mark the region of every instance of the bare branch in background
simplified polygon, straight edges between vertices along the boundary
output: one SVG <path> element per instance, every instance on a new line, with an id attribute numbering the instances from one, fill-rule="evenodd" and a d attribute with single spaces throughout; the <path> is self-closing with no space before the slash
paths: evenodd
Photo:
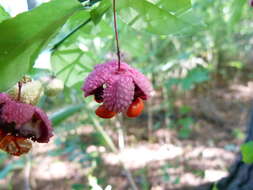
<path id="1" fill-rule="evenodd" d="M 37 1 L 35 0 L 27 0 L 28 9 L 30 10 L 36 7 L 37 5 Z"/>

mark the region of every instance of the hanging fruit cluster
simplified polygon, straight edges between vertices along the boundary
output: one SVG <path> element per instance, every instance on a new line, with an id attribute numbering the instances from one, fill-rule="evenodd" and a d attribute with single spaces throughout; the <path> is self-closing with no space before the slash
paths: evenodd
<path id="1" fill-rule="evenodd" d="M 143 100 L 147 100 L 151 95 L 152 90 L 152 86 L 148 79 L 141 73 L 132 67 L 122 61 L 120 69 L 118 69 L 117 61 L 108 61 L 108 62 L 101 64 L 96 65 L 94 69 L 85 80 L 83 88 L 85 98 L 86 96 L 94 95 L 95 102 L 104 103 L 96 109 L 96 113 L 98 116 L 105 119 L 114 117 L 118 112 L 123 112 L 129 117 L 135 117 L 139 116 L 142 112 L 144 105 Z"/>
<path id="2" fill-rule="evenodd" d="M 253 0 L 249 0 L 249 4 L 252 8 L 253 6 Z"/>
<path id="3" fill-rule="evenodd" d="M 53 136 L 51 123 L 46 114 L 43 110 L 35 106 L 43 92 L 42 84 L 37 81 L 32 81 L 30 78 L 24 77 L 22 81 L 21 81 L 6 93 L 0 93 L 0 149 L 1 149 L 12 155 L 19 156 L 28 152 L 29 152 L 32 147 L 32 142 L 44 143 L 48 143 L 51 137 Z"/>
<path id="4" fill-rule="evenodd" d="M 97 103 L 104 103 L 95 110 L 96 115 L 102 118 L 107 119 L 114 117 L 118 113 L 123 112 L 129 117 L 135 117 L 139 116 L 144 108 L 143 100 L 147 100 L 151 95 L 152 90 L 153 92 L 152 86 L 148 79 L 141 73 L 134 68 L 125 63 L 121 61 L 121 55 L 120 51 L 118 34 L 116 14 L 116 2 L 117 1 L 113 0 L 113 8 L 114 28 L 116 45 L 117 53 L 118 60 L 114 60 L 101 64 L 96 65 L 94 69 L 88 76 L 85 81 L 82 89 L 85 97 L 92 95 L 94 95 L 94 98 Z"/>

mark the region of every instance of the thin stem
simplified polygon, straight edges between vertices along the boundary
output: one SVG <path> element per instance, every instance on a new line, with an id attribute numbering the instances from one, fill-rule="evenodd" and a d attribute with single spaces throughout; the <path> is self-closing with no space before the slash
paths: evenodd
<path id="1" fill-rule="evenodd" d="M 24 190 L 31 190 L 30 180 L 31 172 L 31 159 L 29 154 L 26 158 L 27 160 L 27 161 L 24 171 Z"/>
<path id="2" fill-rule="evenodd" d="M 83 27 L 90 22 L 91 22 L 91 18 L 90 18 L 86 20 L 71 31 L 67 34 L 61 39 L 58 41 L 57 40 L 53 42 L 54 44 L 52 48 L 49 50 L 53 51 L 55 50 L 69 38 L 73 35 Z"/>
<path id="3" fill-rule="evenodd" d="M 122 120 L 122 118 L 120 114 L 116 119 L 115 122 L 116 129 L 118 134 L 118 146 L 120 151 L 121 151 L 125 148 L 125 144 L 124 131 L 122 124 L 121 126 Z"/>
<path id="4" fill-rule="evenodd" d="M 22 82 L 18 82 L 18 94 L 17 101 L 20 101 L 21 95 Z"/>
<path id="5" fill-rule="evenodd" d="M 119 45 L 118 32 L 117 25 L 116 10 L 116 5 L 115 0 L 113 0 L 113 6 L 114 22 L 114 29 L 115 33 L 116 45 L 117 50 L 118 64 L 118 70 L 120 70 L 120 64 L 121 60 L 120 49 Z"/>
<path id="6" fill-rule="evenodd" d="M 91 115 L 90 116 L 93 122 L 94 126 L 95 129 L 101 134 L 105 141 L 107 145 L 111 150 L 112 152 L 117 153 L 118 151 L 115 145 L 110 137 L 103 128 L 100 124 L 98 120 L 96 119 Z"/>
<path id="7" fill-rule="evenodd" d="M 96 120 L 91 114 L 90 116 L 93 122 L 95 130 L 97 130 L 103 137 L 107 145 L 111 150 L 113 152 L 117 154 L 119 153 L 119 150 L 118 150 L 110 137 L 103 128 L 100 124 L 98 120 Z M 125 165 L 121 158 L 119 158 L 119 162 L 124 171 L 129 182 L 132 190 L 138 190 L 138 188 L 131 173 L 131 172 Z"/>
<path id="8" fill-rule="evenodd" d="M 37 4 L 35 0 L 27 0 L 28 9 L 30 10 L 36 7 Z"/>

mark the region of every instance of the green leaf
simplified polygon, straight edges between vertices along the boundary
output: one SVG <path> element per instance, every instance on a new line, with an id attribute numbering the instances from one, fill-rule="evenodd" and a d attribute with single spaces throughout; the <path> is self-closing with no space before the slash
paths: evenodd
<path id="1" fill-rule="evenodd" d="M 84 52 L 79 49 L 75 48 L 76 49 L 66 49 L 57 51 L 53 54 L 51 58 L 52 62 L 53 71 L 56 72 L 56 76 L 64 81 L 65 85 L 69 87 L 71 87 L 77 83 L 84 79 L 84 75 L 89 71 L 91 71 L 92 70 L 84 65 L 93 61 L 89 58 L 88 52 Z"/>
<path id="2" fill-rule="evenodd" d="M 186 128 L 190 128 L 190 127 L 194 122 L 192 118 L 190 117 L 185 117 L 187 118 L 183 118 L 178 121 L 178 124 Z"/>
<path id="3" fill-rule="evenodd" d="M 188 73 L 188 77 L 191 78 L 193 78 L 191 79 L 195 81 L 193 82 L 200 83 L 209 79 L 209 73 L 207 69 L 203 67 L 199 66 L 193 69 Z"/>
<path id="4" fill-rule="evenodd" d="M 93 9 L 91 12 L 91 18 L 94 23 L 94 24 L 98 24 L 100 21 L 104 13 L 108 11 L 111 6 L 111 1 L 109 0 L 102 0 L 97 8 Z"/>
<path id="5" fill-rule="evenodd" d="M 187 113 L 191 112 L 192 108 L 188 106 L 183 105 L 183 106 L 179 108 L 180 115 L 181 114 L 189 114 Z"/>
<path id="6" fill-rule="evenodd" d="M 165 85 L 169 90 L 172 86 L 177 85 L 181 82 L 181 79 L 176 78 L 172 78 L 170 79 L 165 82 Z"/>
<path id="7" fill-rule="evenodd" d="M 179 184 L 180 184 L 180 179 L 181 178 L 177 177 L 176 178 L 173 182 L 174 185 Z"/>
<path id="8" fill-rule="evenodd" d="M 241 69 L 245 66 L 244 65 L 241 61 L 232 61 L 228 63 L 228 65 L 237 69 Z"/>
<path id="9" fill-rule="evenodd" d="M 214 184 L 212 188 L 212 190 L 219 190 L 216 184 Z"/>
<path id="10" fill-rule="evenodd" d="M 90 22 L 90 12 L 85 10 L 81 10 L 72 15 L 64 25 L 47 47 L 48 49 L 52 49 L 56 44 L 58 44 L 64 39 L 68 37 L 68 35 L 77 30 L 81 27 Z"/>
<path id="11" fill-rule="evenodd" d="M 241 150 L 243 163 L 244 162 L 247 164 L 252 164 L 253 162 L 253 141 L 250 141 L 246 143 L 242 145 L 241 146 Z"/>
<path id="12" fill-rule="evenodd" d="M 6 90 L 17 82 L 25 74 L 31 69 L 37 56 L 48 43 L 53 36 L 63 25 L 70 16 L 76 11 L 82 8 L 81 4 L 76 0 L 53 0 L 48 3 L 43 4 L 29 12 L 21 14 L 14 18 L 3 21 L 0 25 L 0 74 L 1 78 L 0 87 L 0 91 Z"/>
<path id="13" fill-rule="evenodd" d="M 189 71 L 186 77 L 181 81 L 182 83 L 182 87 L 184 90 L 188 90 L 192 88 L 194 85 L 195 84 L 203 82 L 209 80 L 209 71 L 205 68 L 201 66 L 197 66 L 197 67 Z"/>
<path id="14" fill-rule="evenodd" d="M 119 25 L 123 27 L 122 28 L 120 31 L 120 35 L 121 49 L 126 52 L 130 52 L 128 53 L 132 56 L 141 57 L 139 56 L 144 55 L 148 54 L 146 44 L 145 36 L 142 33 L 141 38 L 137 31 L 134 30 L 123 23 L 119 21 Z M 140 40 L 136 40 L 137 37 Z M 149 39 L 151 39 L 150 38 L 146 38 Z M 148 36 L 150 37 L 150 35 Z"/>
<path id="15" fill-rule="evenodd" d="M 86 187 L 82 184 L 73 184 L 72 186 L 72 190 L 82 190 Z"/>
<path id="16" fill-rule="evenodd" d="M 97 37 L 104 38 L 109 37 L 113 37 L 114 35 L 112 28 L 109 22 L 104 21 L 106 20 L 101 20 L 98 25 L 93 26 L 91 33 L 93 36 L 93 38 Z"/>
<path id="17" fill-rule="evenodd" d="M 192 126 L 194 122 L 192 118 L 190 117 L 185 117 L 187 118 L 183 118 L 178 121 L 178 123 L 181 127 L 179 131 L 179 137 L 182 138 L 189 138 L 190 135 L 192 131 L 191 125 Z"/>
<path id="18" fill-rule="evenodd" d="M 131 0 L 118 0 L 118 6 L 119 12 L 122 20 L 134 28 L 138 30 L 145 30 L 152 33 L 161 35 L 176 34 L 190 30 L 192 30 L 195 26 L 190 22 L 184 19 L 182 19 L 178 16 L 171 13 L 163 8 L 161 8 L 156 5 L 145 0 L 137 0 L 139 1 Z M 165 6 L 167 3 L 162 1 Z M 176 2 L 175 5 L 174 9 L 176 9 Z"/>
<path id="19" fill-rule="evenodd" d="M 162 0 L 158 1 L 157 5 L 161 8 L 177 14 L 185 11 L 189 9 L 190 7 L 191 9 L 191 1 L 189 0 L 178 0 L 174 1 L 168 0 Z"/>
<path id="20" fill-rule="evenodd" d="M 232 25 L 238 22 L 240 19 L 242 15 L 243 9 L 244 6 L 247 5 L 247 0 L 234 0 L 232 6 L 232 14 L 230 18 L 230 24 Z"/>
<path id="21" fill-rule="evenodd" d="M 113 36 L 113 30 L 109 27 L 109 23 L 104 20 L 100 20 L 99 24 L 95 25 L 91 22 L 84 26 L 81 30 L 77 32 L 77 36 L 73 36 L 64 42 L 60 48 L 53 52 L 51 59 L 52 66 L 53 70 L 58 78 L 62 79 L 67 87 L 71 87 L 71 88 L 81 81 L 83 81 L 84 77 L 92 70 L 95 63 L 99 63 L 104 60 L 104 54 L 111 50 L 111 43 L 108 43 L 107 39 L 104 43 L 101 38 Z M 99 38 L 100 43 L 94 44 L 94 38 Z M 102 56 L 99 55 L 102 50 L 105 53 L 101 53 Z M 109 45 L 109 48 L 105 47 Z"/>
<path id="22" fill-rule="evenodd" d="M 10 16 L 4 9 L 0 4 L 0 23 L 5 20 L 9 18 L 10 18 Z"/>
<path id="23" fill-rule="evenodd" d="M 198 28 L 198 30 L 202 29 L 206 26 L 202 20 L 202 19 L 198 14 L 197 16 L 193 9 L 190 10 L 186 12 L 181 13 L 183 14 L 178 15 L 178 19 L 179 18 L 185 22 L 186 23 L 190 23 L 191 26 L 192 24 L 192 28 L 190 28 L 186 30 L 185 31 L 185 32 L 190 33 L 191 31 L 195 31 L 192 29 Z"/>

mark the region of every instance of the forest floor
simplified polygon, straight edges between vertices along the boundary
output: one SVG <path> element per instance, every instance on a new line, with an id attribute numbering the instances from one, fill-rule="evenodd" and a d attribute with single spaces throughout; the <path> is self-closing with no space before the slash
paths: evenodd
<path id="1" fill-rule="evenodd" d="M 137 185 L 140 190 L 193 190 L 197 189 L 201 186 L 220 179 L 228 174 L 228 170 L 235 159 L 237 154 L 244 139 L 249 111 L 252 105 L 253 93 L 253 82 L 246 85 L 234 85 L 225 89 L 216 89 L 210 90 L 204 95 L 189 94 L 185 96 L 183 100 L 176 104 L 181 105 L 186 104 L 192 108 L 189 116 L 195 121 L 191 126 L 191 132 L 188 138 L 180 138 L 178 135 L 178 129 L 166 127 L 162 124 L 158 128 L 148 133 L 147 126 L 147 119 L 145 115 L 137 119 L 132 120 L 124 119 L 123 124 L 125 128 L 125 148 L 117 153 L 109 153 L 103 146 L 89 145 L 86 152 L 101 154 L 101 161 L 96 163 L 88 162 L 91 164 L 95 164 L 92 173 L 90 167 L 83 165 L 78 162 L 70 161 L 66 155 L 56 156 L 48 156 L 47 152 L 55 148 L 55 144 L 53 140 L 47 145 L 37 145 L 33 149 L 33 155 L 37 155 L 26 166 L 24 170 L 18 170 L 14 173 L 3 180 L 0 180 L 0 184 L 4 189 L 25 190 L 24 185 L 29 183 L 33 190 L 72 190 L 84 189 L 81 185 L 93 184 L 99 183 L 111 185 L 113 190 L 126 190 L 131 189 L 127 180 L 126 174 L 122 168 L 121 162 L 123 162 L 125 167 L 131 172 Z M 91 126 L 83 126 L 80 129 L 86 143 L 91 138 L 89 134 L 94 130 Z M 165 119 L 164 113 L 160 113 L 153 112 L 153 122 L 154 127 L 158 123 L 163 123 Z M 114 140 L 117 144 L 117 135 L 111 131 L 109 126 L 103 126 L 109 133 L 113 133 Z M 94 190 L 100 190 L 99 187 L 94 186 Z M 106 187 L 105 190 L 110 190 L 110 186 Z M 4 184 L 11 183 L 11 187 Z"/>

